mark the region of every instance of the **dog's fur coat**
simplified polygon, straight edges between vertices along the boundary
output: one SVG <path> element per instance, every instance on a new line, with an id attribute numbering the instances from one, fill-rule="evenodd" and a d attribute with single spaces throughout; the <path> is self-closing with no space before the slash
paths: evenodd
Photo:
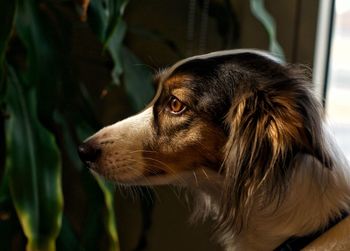
<path id="1" fill-rule="evenodd" d="M 249 50 L 233 50 L 213 53 L 194 57 L 181 61 L 157 75 L 155 81 L 159 86 L 156 96 L 147 108 L 139 114 L 102 129 L 80 146 L 79 151 L 82 159 L 92 170 L 109 179 L 121 183 L 143 185 L 174 184 L 187 186 L 194 194 L 195 203 L 194 215 L 198 217 L 210 216 L 215 220 L 218 238 L 227 250 L 272 250 L 291 236 L 303 236 L 321 229 L 343 212 L 349 210 L 350 196 L 350 173 L 345 160 L 331 141 L 324 127 L 322 107 L 314 96 L 307 69 L 278 62 L 266 53 Z"/>

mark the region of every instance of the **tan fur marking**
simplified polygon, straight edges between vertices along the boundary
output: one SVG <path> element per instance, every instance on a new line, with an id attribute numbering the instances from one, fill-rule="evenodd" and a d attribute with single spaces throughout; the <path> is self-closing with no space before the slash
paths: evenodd
<path id="1" fill-rule="evenodd" d="M 189 102 L 191 98 L 190 95 L 191 91 L 186 88 L 177 88 L 172 91 L 172 95 L 179 99 L 180 101 L 185 102 Z"/>
<path id="2" fill-rule="evenodd" d="M 188 82 L 188 81 L 192 80 L 193 77 L 189 75 L 185 75 L 177 74 L 173 76 L 172 76 L 165 81 L 164 84 L 165 86 L 169 86 L 170 87 L 175 88 L 179 86 L 181 87 L 181 86 L 184 82 Z"/>

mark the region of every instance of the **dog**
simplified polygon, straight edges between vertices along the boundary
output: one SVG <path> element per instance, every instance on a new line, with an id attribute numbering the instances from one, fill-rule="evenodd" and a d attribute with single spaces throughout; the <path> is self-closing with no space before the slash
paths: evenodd
<path id="1" fill-rule="evenodd" d="M 92 171 L 112 181 L 123 184 L 152 186 L 166 184 L 186 186 L 195 199 L 194 218 L 212 217 L 215 222 L 216 237 L 226 250 L 291 250 L 289 240 L 312 236 L 327 229 L 345 217 L 349 211 L 350 197 L 350 175 L 347 162 L 332 141 L 325 125 L 322 106 L 313 92 L 310 71 L 305 67 L 292 65 L 281 62 L 266 52 L 255 50 L 229 50 L 191 57 L 181 61 L 157 74 L 153 82 L 158 85 L 155 97 L 141 113 L 101 129 L 79 146 L 78 151 L 81 159 Z"/>

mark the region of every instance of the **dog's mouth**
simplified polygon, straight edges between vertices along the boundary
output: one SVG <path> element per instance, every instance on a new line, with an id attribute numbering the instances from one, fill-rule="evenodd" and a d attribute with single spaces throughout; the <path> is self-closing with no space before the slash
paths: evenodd
<path id="1" fill-rule="evenodd" d="M 188 165 L 183 162 L 176 163 L 176 159 L 187 158 L 181 154 L 177 157 L 168 157 L 169 162 L 165 162 L 167 158 L 160 153 L 152 152 L 151 155 L 148 151 L 130 151 L 123 150 L 114 146 L 106 149 L 98 149 L 101 145 L 95 143 L 96 141 L 89 140 L 78 147 L 78 151 L 79 155 L 86 167 L 94 174 L 102 177 L 107 180 L 125 185 L 139 185 L 148 186 L 172 184 L 175 185 L 188 185 L 192 184 L 197 185 L 203 181 L 207 181 L 216 178 L 218 172 L 196 165 L 191 165 L 191 168 L 182 168 Z M 118 153 L 112 153 L 115 148 Z M 134 153 L 135 155 L 130 154 L 130 152 Z"/>
<path id="2" fill-rule="evenodd" d="M 122 145 L 114 143 L 108 145 L 99 143 L 97 139 L 93 138 L 81 144 L 78 148 L 78 153 L 85 166 L 93 173 L 109 180 L 124 184 L 145 185 L 164 184 L 169 183 L 169 179 L 176 183 L 176 181 L 181 175 L 172 170 L 172 168 L 162 161 L 157 159 L 153 151 L 152 156 L 146 150 L 131 150 L 123 149 Z"/>
<path id="3" fill-rule="evenodd" d="M 105 179 L 119 184 L 128 185 L 148 186 L 163 185 L 171 184 L 176 185 L 182 185 L 189 184 L 191 179 L 193 179 L 193 171 L 184 171 L 176 173 L 170 173 L 163 170 L 158 169 L 153 166 L 146 166 L 143 168 L 144 172 L 139 171 L 137 166 L 130 166 L 122 168 L 115 166 L 113 167 L 100 165 L 90 161 L 84 162 L 84 163 L 91 173 L 95 176 L 99 176 Z M 197 182 L 202 179 L 201 175 L 197 174 L 195 178 Z M 150 169 L 154 169 L 151 172 Z"/>

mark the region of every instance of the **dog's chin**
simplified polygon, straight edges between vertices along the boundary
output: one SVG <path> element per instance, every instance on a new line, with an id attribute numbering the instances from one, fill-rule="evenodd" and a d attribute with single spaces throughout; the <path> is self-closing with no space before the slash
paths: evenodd
<path id="1" fill-rule="evenodd" d="M 174 174 L 168 174 L 146 175 L 135 175 L 128 173 L 120 173 L 116 172 L 112 174 L 104 173 L 102 168 L 99 168 L 98 164 L 92 163 L 86 163 L 88 166 L 91 173 L 95 176 L 102 178 L 107 181 L 123 185 L 138 186 L 160 186 L 167 185 L 186 186 L 193 185 L 197 186 L 198 185 L 208 178 L 206 176 L 203 180 L 203 176 L 199 175 L 195 176 L 193 175 L 193 171 L 185 171 Z"/>

